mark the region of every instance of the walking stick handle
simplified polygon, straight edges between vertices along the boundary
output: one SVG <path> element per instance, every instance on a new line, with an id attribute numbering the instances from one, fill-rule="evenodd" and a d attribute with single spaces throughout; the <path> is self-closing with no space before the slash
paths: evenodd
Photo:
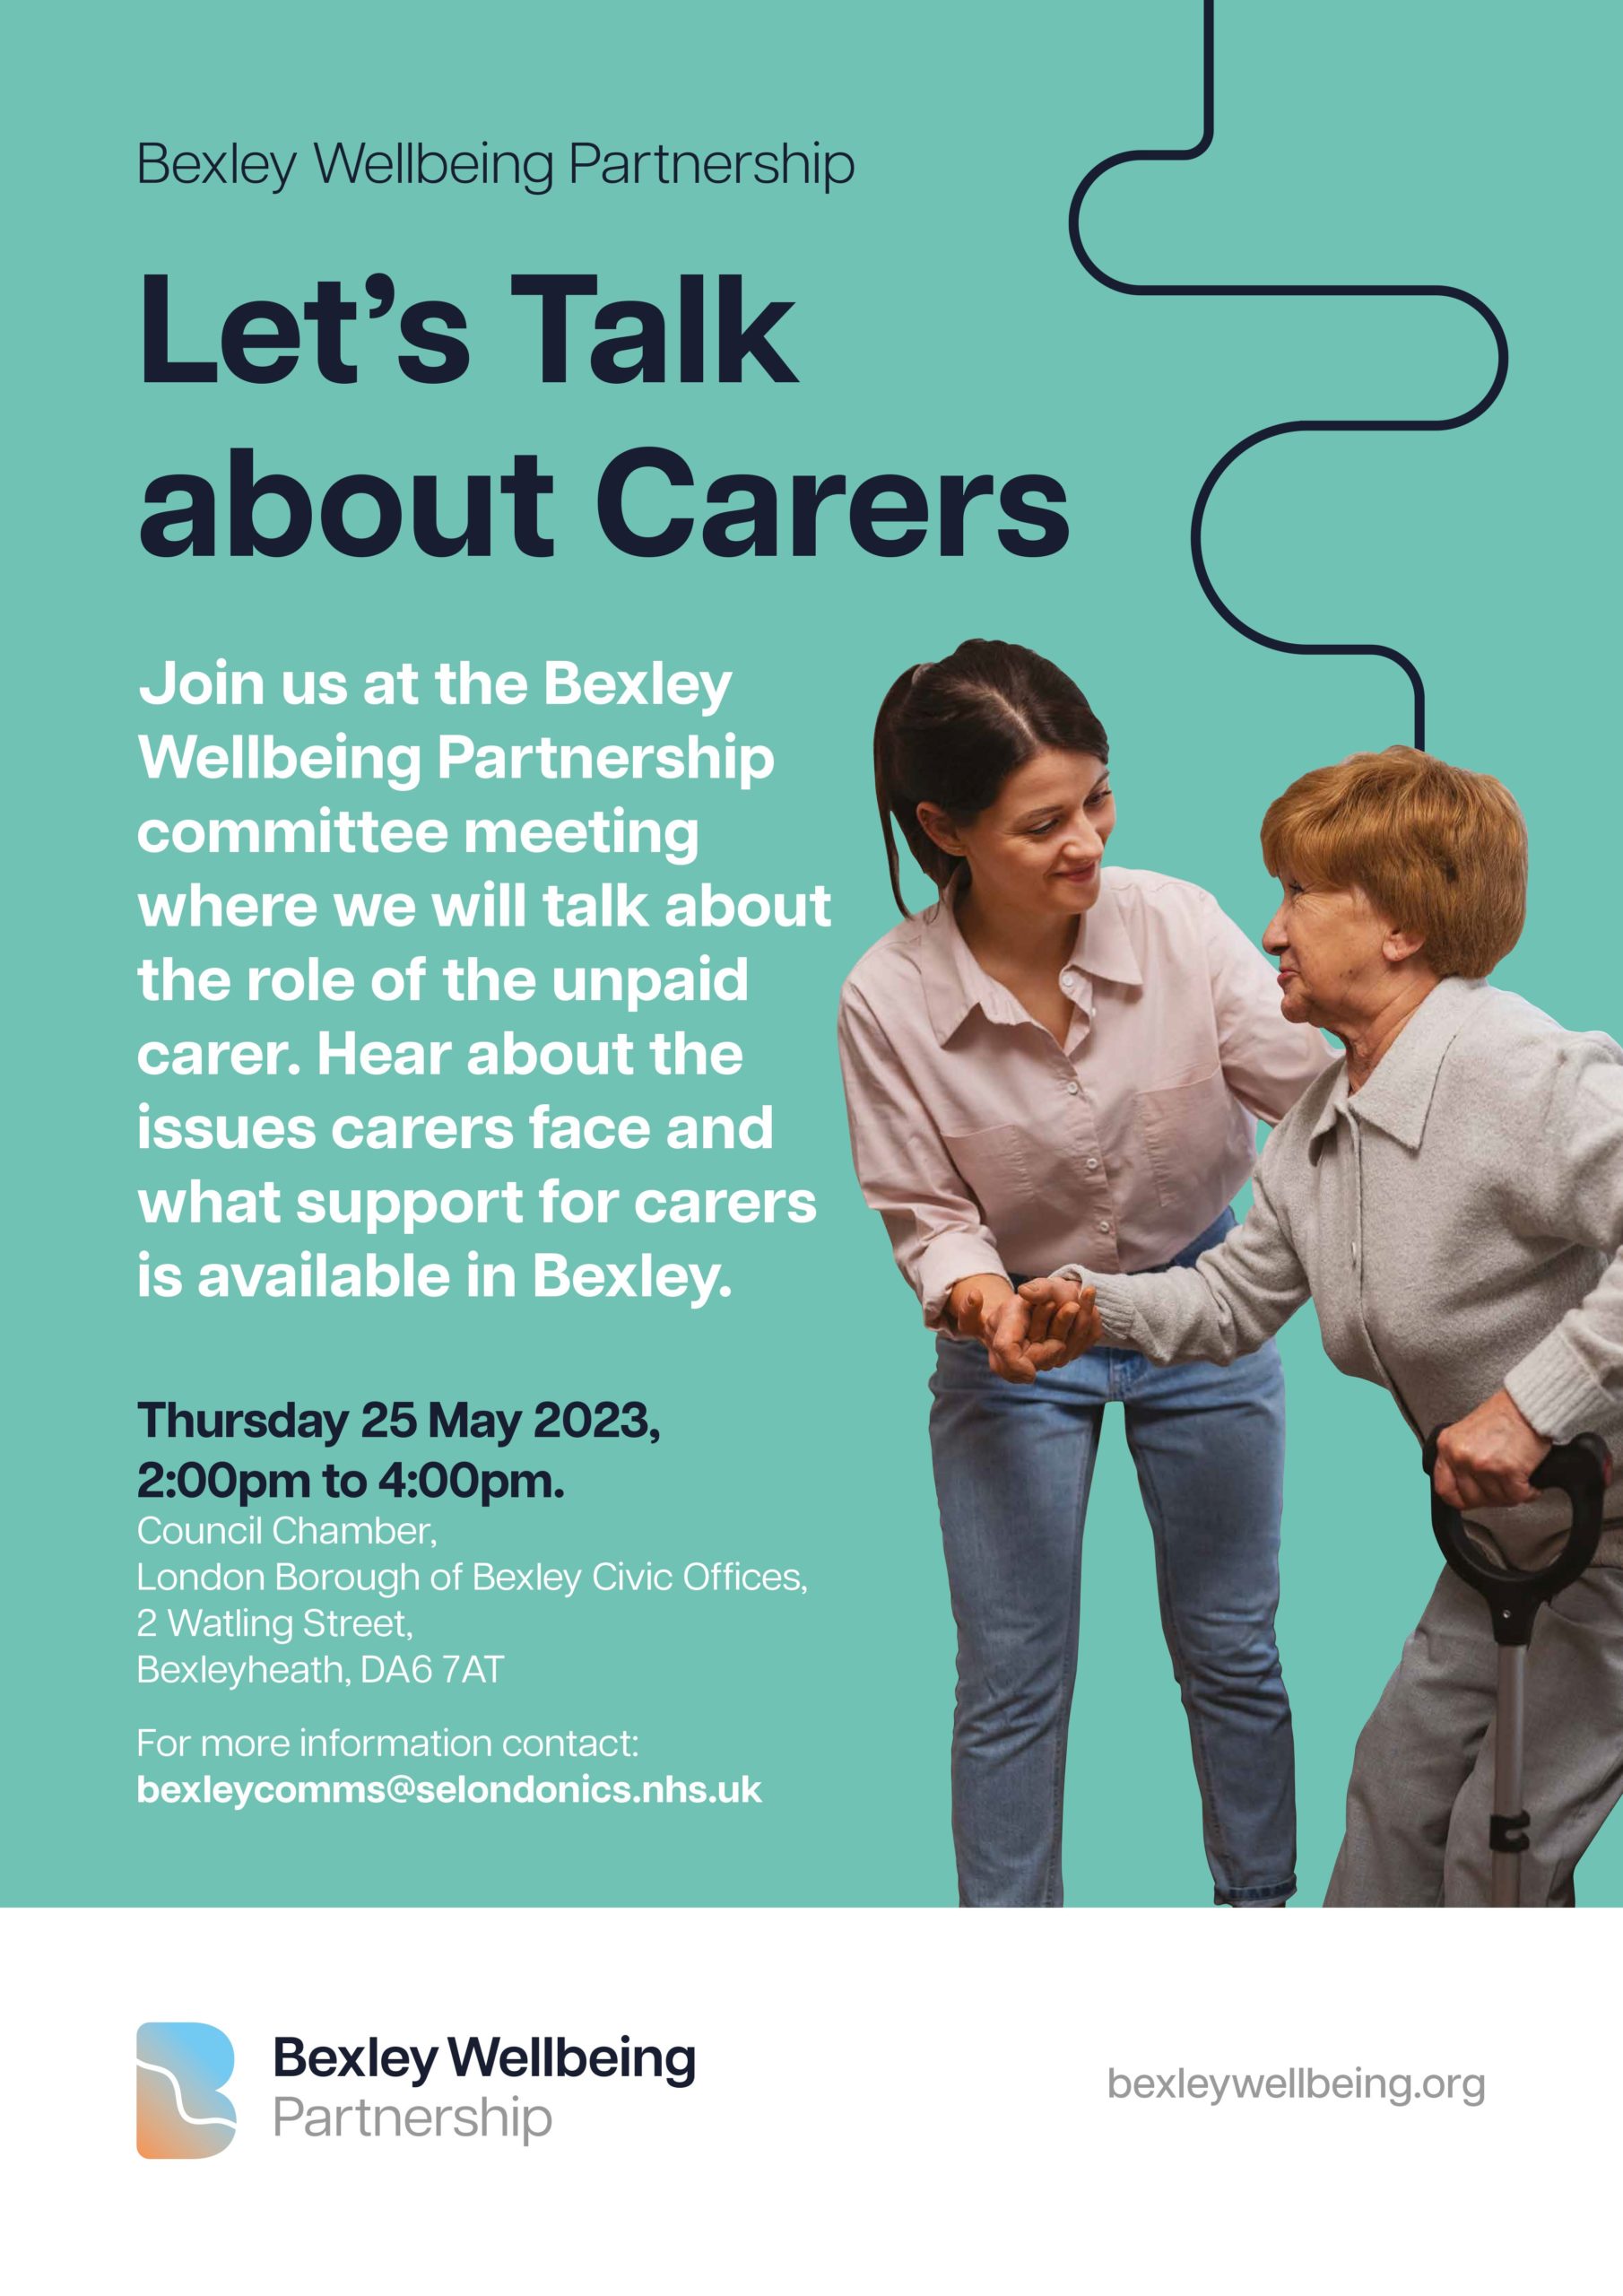
<path id="1" fill-rule="evenodd" d="M 1502 1645 L 1523 1645 L 1529 1640 L 1538 1608 L 1589 1568 L 1600 1541 L 1608 1454 L 1605 1443 L 1594 1433 L 1583 1433 L 1564 1444 L 1553 1446 L 1529 1478 L 1537 1489 L 1564 1491 L 1572 1504 L 1572 1525 L 1561 1551 L 1542 1568 L 1525 1570 L 1490 1561 L 1467 1535 L 1462 1516 L 1432 1489 L 1431 1506 L 1433 1532 L 1448 1566 L 1488 1601 L 1496 1641 Z M 1429 1482 L 1436 1471 L 1442 1426 L 1430 1434 L 1423 1448 L 1423 1465 Z"/>

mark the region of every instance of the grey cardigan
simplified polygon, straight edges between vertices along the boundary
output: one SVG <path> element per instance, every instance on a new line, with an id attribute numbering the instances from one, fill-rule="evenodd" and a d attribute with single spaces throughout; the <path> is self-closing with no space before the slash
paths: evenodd
<path id="1" fill-rule="evenodd" d="M 1616 1467 L 1623 1449 L 1623 1049 L 1607 1035 L 1570 1033 L 1516 995 L 1449 977 L 1428 995 L 1359 1091 L 1349 1096 L 1344 1057 L 1313 1082 L 1268 1139 L 1254 1175 L 1253 1207 L 1244 1222 L 1192 1267 L 1147 1275 L 1091 1275 L 1080 1265 L 1059 1271 L 1095 1283 L 1106 1339 L 1162 1362 L 1194 1358 L 1225 1362 L 1262 1344 L 1311 1296 L 1328 1356 L 1344 1372 L 1389 1387 L 1417 1436 L 1462 1417 L 1503 1386 L 1534 1428 L 1557 1442 L 1590 1429 L 1605 1439 Z M 1546 1557 L 1567 1518 L 1566 1500 L 1556 1497 L 1474 1516 L 1506 1560 L 1523 1565 Z M 1608 1490 L 1601 1561 L 1623 1567 L 1623 1473 Z"/>

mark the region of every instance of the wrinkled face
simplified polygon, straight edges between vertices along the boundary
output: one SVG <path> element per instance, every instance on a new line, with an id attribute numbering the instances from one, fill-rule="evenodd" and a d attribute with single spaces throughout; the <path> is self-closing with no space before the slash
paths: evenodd
<path id="1" fill-rule="evenodd" d="M 1045 749 L 1006 778 L 992 804 L 968 825 L 955 824 L 937 807 L 920 804 L 919 819 L 937 844 L 968 861 L 977 901 L 983 908 L 1077 918 L 1092 907 L 1098 897 L 1102 854 L 1116 818 L 1107 764 L 1091 755 Z"/>
<path id="2" fill-rule="evenodd" d="M 1394 949 L 1401 938 L 1360 889 L 1306 886 L 1288 873 L 1280 879 L 1281 900 L 1263 935 L 1263 947 L 1278 960 L 1282 1017 L 1337 1031 L 1345 1023 L 1356 1023 L 1378 1008 L 1391 976 Z"/>

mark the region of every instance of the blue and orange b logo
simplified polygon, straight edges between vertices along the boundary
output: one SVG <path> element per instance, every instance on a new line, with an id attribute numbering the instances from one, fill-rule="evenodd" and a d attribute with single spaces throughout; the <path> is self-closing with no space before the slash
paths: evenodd
<path id="1" fill-rule="evenodd" d="M 137 2151 L 145 2159 L 204 2159 L 220 2153 L 232 2142 L 237 2126 L 234 2104 L 221 2092 L 234 2068 L 234 2051 L 227 2034 L 209 2023 L 148 2022 L 137 2029 Z"/>

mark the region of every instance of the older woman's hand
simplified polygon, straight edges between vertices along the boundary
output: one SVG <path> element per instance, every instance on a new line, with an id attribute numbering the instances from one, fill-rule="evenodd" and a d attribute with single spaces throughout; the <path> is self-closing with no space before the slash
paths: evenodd
<path id="1" fill-rule="evenodd" d="M 1503 1387 L 1462 1419 L 1441 1431 L 1433 1481 L 1437 1495 L 1455 1509 L 1521 1505 L 1538 1496 L 1529 1478 L 1552 1445 L 1533 1429 Z"/>
<path id="2" fill-rule="evenodd" d="M 1035 1371 L 1059 1368 L 1103 1341 L 1102 1326 L 1095 1305 L 1095 1291 L 1069 1278 L 1049 1277 L 1023 1283 L 1019 1296 L 1029 1310 L 1029 1326 L 1025 1337 L 1025 1355 Z"/>

